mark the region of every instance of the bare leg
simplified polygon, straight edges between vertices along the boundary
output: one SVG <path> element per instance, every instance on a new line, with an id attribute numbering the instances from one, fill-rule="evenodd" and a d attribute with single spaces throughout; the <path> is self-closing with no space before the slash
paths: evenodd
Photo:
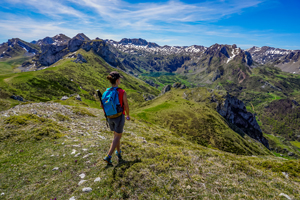
<path id="1" fill-rule="evenodd" d="M 120 140 L 122 136 L 122 133 L 118 133 L 114 132 L 114 139 L 111 144 L 110 151 L 109 149 L 108 155 L 110 156 L 112 155 L 114 150 L 115 150 L 116 147 L 119 152 L 120 150 Z"/>

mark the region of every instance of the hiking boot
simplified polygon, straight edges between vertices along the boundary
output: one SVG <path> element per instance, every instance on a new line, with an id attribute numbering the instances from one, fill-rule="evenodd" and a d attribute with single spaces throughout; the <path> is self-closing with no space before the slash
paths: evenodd
<path id="1" fill-rule="evenodd" d="M 119 153 L 116 149 L 115 153 L 118 158 L 119 161 L 123 160 L 122 159 L 121 150 Z"/>
<path id="2" fill-rule="evenodd" d="M 106 162 L 107 162 L 108 165 L 112 165 L 111 157 L 110 159 L 107 155 L 106 157 L 102 159 Z"/>

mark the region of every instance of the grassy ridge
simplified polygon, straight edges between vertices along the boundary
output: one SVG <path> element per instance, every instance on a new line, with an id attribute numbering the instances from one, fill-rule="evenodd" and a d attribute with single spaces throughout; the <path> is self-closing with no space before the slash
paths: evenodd
<path id="1" fill-rule="evenodd" d="M 244 138 L 232 130 L 222 117 L 212 108 L 206 103 L 197 103 L 183 99 L 184 90 L 176 89 L 178 90 L 172 90 L 164 95 L 152 101 L 144 103 L 143 106 L 138 109 L 134 112 L 135 116 L 144 121 L 160 125 L 170 130 L 175 133 L 180 137 L 184 137 L 198 144 L 209 147 L 215 148 L 229 152 L 244 155 L 267 155 L 271 153 L 268 150 L 259 144 L 256 143 L 246 136 Z M 204 88 L 199 93 L 200 96 L 205 95 L 208 89 Z"/>
<path id="2" fill-rule="evenodd" d="M 100 57 L 91 52 L 85 52 L 83 49 L 79 51 L 88 61 L 88 63 L 75 63 L 70 60 L 72 59 L 64 59 L 56 63 L 55 67 L 51 67 L 44 70 L 7 75 L 0 75 L 0 88 L 10 94 L 15 94 L 20 95 L 27 100 L 36 101 L 46 101 L 59 99 L 65 95 L 69 96 L 70 95 L 76 93 L 83 97 L 84 103 L 93 104 L 95 101 L 95 95 L 96 88 L 103 92 L 110 85 L 106 77 L 109 72 L 117 69 L 111 67 Z M 142 93 L 158 95 L 159 91 L 140 80 L 120 71 L 124 76 L 121 87 L 127 91 L 129 98 L 131 102 L 137 101 L 142 99 L 143 101 Z"/>

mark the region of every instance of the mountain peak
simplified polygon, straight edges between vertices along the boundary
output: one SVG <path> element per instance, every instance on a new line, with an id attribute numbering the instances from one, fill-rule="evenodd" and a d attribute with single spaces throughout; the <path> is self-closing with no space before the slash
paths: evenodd
<path id="1" fill-rule="evenodd" d="M 122 38 L 124 39 L 120 40 L 121 41 L 117 43 L 124 45 L 131 44 L 141 46 L 155 47 L 159 47 L 160 46 L 155 43 L 149 42 L 148 42 L 144 39 L 140 38 L 136 39 L 138 38 L 131 39 L 127 38 Z"/>
<path id="2" fill-rule="evenodd" d="M 86 41 L 90 41 L 90 37 L 89 39 L 84 33 L 79 33 L 73 38 L 76 38 L 80 40 Z"/>

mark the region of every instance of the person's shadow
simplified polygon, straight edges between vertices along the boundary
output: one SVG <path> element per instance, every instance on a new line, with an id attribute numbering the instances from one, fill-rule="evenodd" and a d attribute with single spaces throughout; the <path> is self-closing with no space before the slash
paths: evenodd
<path id="1" fill-rule="evenodd" d="M 107 164 L 108 165 L 104 168 L 107 168 L 114 167 L 112 174 L 113 172 L 113 178 L 115 181 L 116 177 L 118 177 L 122 178 L 126 170 L 130 168 L 130 167 L 136 163 L 142 162 L 141 159 L 136 158 L 134 161 L 129 161 L 123 160 L 123 159 L 119 161 L 119 163 L 115 166 Z"/>

